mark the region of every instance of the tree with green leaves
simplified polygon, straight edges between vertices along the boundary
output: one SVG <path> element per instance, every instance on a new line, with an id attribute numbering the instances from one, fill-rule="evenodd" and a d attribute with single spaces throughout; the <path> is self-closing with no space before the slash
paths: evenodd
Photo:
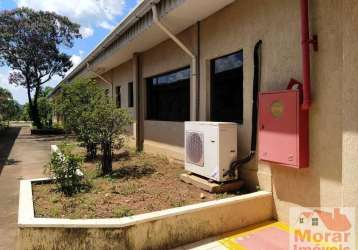
<path id="1" fill-rule="evenodd" d="M 124 134 L 126 129 L 132 122 L 130 115 L 126 110 L 117 108 L 111 99 L 106 95 L 104 90 L 97 85 L 95 81 L 82 79 L 62 86 L 61 92 L 54 100 L 55 111 L 64 118 L 64 127 L 75 132 L 79 141 L 83 142 L 86 146 L 87 150 L 87 156 L 93 159 L 95 156 L 97 145 L 100 145 L 102 156 L 101 164 L 102 168 L 102 174 L 106 175 L 112 173 L 112 150 L 114 139 Z"/>
<path id="2" fill-rule="evenodd" d="M 30 121 L 31 119 L 29 114 L 30 114 L 29 104 L 27 103 L 25 104 L 24 104 L 22 108 L 22 112 L 20 116 L 20 119 L 18 120 L 25 121 Z"/>
<path id="3" fill-rule="evenodd" d="M 41 89 L 38 100 L 38 108 L 39 118 L 43 126 L 47 128 L 51 128 L 52 127 L 52 123 L 53 109 L 51 101 L 48 98 L 49 94 L 52 92 L 53 88 L 47 86 L 43 89 Z M 19 119 L 22 120 L 26 121 L 30 120 L 31 111 L 29 105 L 29 103 L 27 103 L 22 107 L 22 112 Z"/>
<path id="4" fill-rule="evenodd" d="M 21 105 L 15 100 L 13 99 L 12 95 L 9 91 L 5 89 L 0 87 L 0 121 L 2 124 L 2 128 L 7 121 L 7 123 L 11 120 L 19 120 L 21 115 L 22 109 Z"/>
<path id="5" fill-rule="evenodd" d="M 7 89 L 0 87 L 0 102 L 7 100 L 11 98 L 12 98 L 12 96 L 10 92 L 10 91 L 7 90 Z"/>
<path id="6" fill-rule="evenodd" d="M 79 79 L 67 84 L 62 85 L 60 94 L 54 98 L 54 112 L 62 116 L 63 118 L 63 125 L 66 130 L 73 131 L 76 135 L 78 140 L 82 142 L 85 146 L 87 151 L 87 159 L 95 159 L 97 154 L 97 145 L 89 131 L 89 127 L 88 120 L 84 116 L 85 112 L 91 112 L 96 104 L 96 101 L 101 99 L 103 97 L 101 89 L 97 87 L 95 81 L 84 79 Z"/>
<path id="7" fill-rule="evenodd" d="M 95 141 L 100 145 L 102 154 L 101 166 L 103 175 L 110 175 L 112 172 L 112 151 L 114 139 L 123 135 L 130 124 L 131 124 L 132 120 L 127 110 L 122 109 L 116 107 L 112 100 L 106 96 L 98 101 L 94 107 L 94 110 L 89 112 L 84 115 L 88 121 L 87 121 L 90 125 L 90 130 Z"/>
<path id="8" fill-rule="evenodd" d="M 44 127 L 50 128 L 52 127 L 52 123 L 53 109 L 52 104 L 48 98 L 48 95 L 52 92 L 53 88 L 49 87 L 45 87 L 44 89 L 41 89 L 38 100 L 38 107 L 39 117 Z"/>
<path id="9" fill-rule="evenodd" d="M 37 11 L 27 8 L 18 8 L 9 11 L 7 10 L 0 12 L 0 62 L 7 65 L 13 70 L 9 77 L 9 83 L 25 87 L 27 92 L 30 114 L 35 126 L 39 128 L 43 127 L 39 114 L 38 101 L 42 86 L 51 80 L 55 75 L 64 76 L 69 69 L 73 66 L 69 55 L 61 52 L 60 48 L 65 47 L 71 48 L 75 39 L 81 37 L 78 24 L 72 22 L 66 17 L 58 15 L 56 13 L 44 11 Z"/>

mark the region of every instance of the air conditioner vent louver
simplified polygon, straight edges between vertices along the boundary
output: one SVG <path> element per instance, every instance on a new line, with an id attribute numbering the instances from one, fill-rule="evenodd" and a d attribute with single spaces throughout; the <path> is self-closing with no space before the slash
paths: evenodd
<path id="1" fill-rule="evenodd" d="M 186 135 L 186 150 L 187 162 L 197 165 L 202 167 L 204 164 L 204 137 L 202 133 L 194 132 L 187 132 Z"/>

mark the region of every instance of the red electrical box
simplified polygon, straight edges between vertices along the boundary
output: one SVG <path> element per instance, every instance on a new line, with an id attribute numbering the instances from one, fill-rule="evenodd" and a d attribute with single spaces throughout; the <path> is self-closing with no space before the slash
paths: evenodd
<path id="1" fill-rule="evenodd" d="M 259 106 L 259 159 L 262 160 L 294 168 L 304 168 L 308 167 L 309 159 L 308 126 L 308 111 L 301 109 L 300 90 L 286 90 L 282 91 L 260 93 Z"/>

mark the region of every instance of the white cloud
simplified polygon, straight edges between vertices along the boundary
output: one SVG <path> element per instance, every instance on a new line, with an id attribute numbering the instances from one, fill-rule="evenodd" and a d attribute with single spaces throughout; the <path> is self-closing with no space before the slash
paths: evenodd
<path id="1" fill-rule="evenodd" d="M 77 66 L 82 60 L 81 56 L 75 55 L 74 55 L 69 59 L 71 60 L 73 64 L 73 68 Z"/>
<path id="2" fill-rule="evenodd" d="M 98 22 L 98 27 L 100 27 L 104 29 L 111 30 L 113 30 L 115 27 L 116 26 L 109 23 L 107 21 L 103 21 L 99 23 Z"/>
<path id="3" fill-rule="evenodd" d="M 89 27 L 82 26 L 80 29 L 80 32 L 82 36 L 84 39 L 89 37 L 93 36 L 94 32 L 93 28 L 89 26 Z"/>
<path id="4" fill-rule="evenodd" d="M 9 85 L 8 78 L 11 71 L 12 70 L 7 67 L 1 67 L 0 70 L 0 87 L 8 89 L 12 94 L 14 99 L 18 101 L 21 104 L 23 104 L 27 102 L 27 93 L 25 88 L 20 86 L 17 86 L 10 84 Z"/>
<path id="5" fill-rule="evenodd" d="M 122 15 L 124 10 L 125 4 L 125 0 L 79 0 L 75 1 L 71 0 L 16 0 L 19 7 L 29 7 L 38 10 L 53 11 L 59 14 L 64 15 L 68 17 L 72 20 L 80 24 L 85 27 L 89 28 L 89 27 L 99 23 L 105 22 L 109 25 L 113 25 L 114 20 L 117 15 Z M 85 35 L 91 34 L 87 28 Z"/>

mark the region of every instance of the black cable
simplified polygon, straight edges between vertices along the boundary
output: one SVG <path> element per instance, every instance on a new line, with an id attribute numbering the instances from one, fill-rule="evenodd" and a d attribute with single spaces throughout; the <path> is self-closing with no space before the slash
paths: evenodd
<path id="1" fill-rule="evenodd" d="M 261 65 L 261 50 L 262 42 L 260 39 L 256 44 L 254 48 L 254 69 L 253 86 L 253 90 L 252 113 L 252 125 L 251 140 L 251 144 L 250 153 L 245 157 L 241 159 L 234 161 L 230 164 L 229 170 L 225 174 L 224 172 L 224 177 L 228 175 L 235 178 L 235 170 L 239 168 L 240 166 L 249 162 L 254 156 L 256 152 L 257 142 L 257 136 L 258 114 L 258 95 L 260 87 Z"/>

